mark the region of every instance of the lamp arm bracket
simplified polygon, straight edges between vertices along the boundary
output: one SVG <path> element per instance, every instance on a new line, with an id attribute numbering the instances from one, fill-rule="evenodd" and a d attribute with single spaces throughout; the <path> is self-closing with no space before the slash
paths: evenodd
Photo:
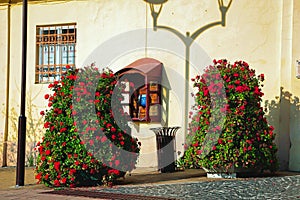
<path id="1" fill-rule="evenodd" d="M 220 25 L 223 23 L 220 21 L 216 22 L 213 22 L 202 27 L 195 31 L 191 36 L 191 37 L 194 41 L 201 33 L 210 28 L 218 25 Z"/>
<path id="2" fill-rule="evenodd" d="M 188 39 L 184 36 L 186 35 L 184 35 L 175 29 L 172 28 L 167 26 L 159 26 L 161 25 L 157 26 L 157 28 L 162 29 L 169 31 L 173 33 L 177 36 L 186 44 L 187 40 Z"/>

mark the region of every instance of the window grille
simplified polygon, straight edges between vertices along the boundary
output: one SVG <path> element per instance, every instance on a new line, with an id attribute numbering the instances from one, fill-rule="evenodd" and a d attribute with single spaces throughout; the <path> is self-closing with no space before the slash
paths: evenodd
<path id="1" fill-rule="evenodd" d="M 71 24 L 45 25 L 36 27 L 36 58 L 35 83 L 49 83 L 55 81 L 60 81 L 62 74 L 66 72 L 66 67 L 68 64 L 71 68 L 75 67 L 76 40 L 76 23 Z"/>

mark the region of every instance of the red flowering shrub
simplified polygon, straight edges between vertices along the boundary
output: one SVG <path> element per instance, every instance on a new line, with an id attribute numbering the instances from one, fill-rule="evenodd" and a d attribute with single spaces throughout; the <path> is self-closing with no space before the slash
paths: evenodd
<path id="1" fill-rule="evenodd" d="M 190 144 L 186 149 L 184 157 L 185 164 L 190 167 L 202 167 L 210 171 L 218 171 L 229 172 L 234 168 L 250 168 L 275 171 L 277 169 L 276 146 L 274 143 L 275 134 L 273 132 L 273 127 L 269 125 L 265 117 L 265 112 L 262 107 L 261 104 L 263 94 L 260 89 L 261 83 L 264 79 L 263 73 L 256 78 L 255 70 L 251 69 L 246 62 L 241 61 L 230 64 L 225 60 L 214 61 L 214 65 L 207 68 L 202 76 L 197 76 L 194 80 L 194 85 L 197 89 L 195 96 L 195 104 L 191 113 L 191 119 L 188 141 Z"/>
<path id="2" fill-rule="evenodd" d="M 45 120 L 44 127 L 46 131 L 42 141 L 37 144 L 37 148 L 39 152 L 36 169 L 36 179 L 40 182 L 48 186 L 61 187 L 72 187 L 84 185 L 89 185 L 112 184 L 115 179 L 124 175 L 126 171 L 130 171 L 134 169 L 139 151 L 139 146 L 136 139 L 130 136 L 130 130 L 127 124 L 127 119 L 120 104 L 115 101 L 122 99 L 120 92 L 123 87 L 117 83 L 118 78 L 108 68 L 100 72 L 93 65 L 79 70 L 69 69 L 61 81 L 49 84 L 49 88 L 53 91 L 53 95 L 46 94 L 45 97 L 48 101 L 49 110 L 42 111 L 40 115 L 45 115 Z M 120 116 L 116 122 L 113 113 L 117 111 L 116 115 Z"/>

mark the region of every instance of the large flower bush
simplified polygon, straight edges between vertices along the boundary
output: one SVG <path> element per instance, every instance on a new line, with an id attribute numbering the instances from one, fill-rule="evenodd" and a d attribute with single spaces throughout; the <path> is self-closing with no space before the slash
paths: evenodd
<path id="1" fill-rule="evenodd" d="M 195 104 L 190 115 L 192 119 L 189 128 L 189 135 L 188 139 L 189 145 L 186 146 L 186 150 L 183 158 L 186 165 L 190 167 L 201 167 L 209 171 L 215 171 L 230 172 L 236 169 L 245 169 L 249 168 L 253 169 L 274 171 L 277 169 L 276 146 L 274 142 L 275 135 L 273 131 L 273 127 L 269 125 L 265 116 L 265 112 L 261 105 L 263 94 L 261 90 L 262 82 L 265 79 L 263 74 L 256 76 L 255 70 L 251 69 L 246 62 L 241 61 L 231 64 L 224 60 L 214 61 L 214 65 L 207 67 L 203 75 L 197 76 L 192 80 L 197 91 L 195 94 Z"/>
<path id="2" fill-rule="evenodd" d="M 36 179 L 40 182 L 48 186 L 61 187 L 72 187 L 84 185 L 112 184 L 119 176 L 124 176 L 125 172 L 134 169 L 140 148 L 137 139 L 130 136 L 130 130 L 127 125 L 127 116 L 118 102 L 122 99 L 121 91 L 122 87 L 118 82 L 118 77 L 113 74 L 111 70 L 105 69 L 100 72 L 93 65 L 79 70 L 71 69 L 67 65 L 68 71 L 60 82 L 56 81 L 48 85 L 53 93 L 44 95 L 48 102 L 49 110 L 41 111 L 41 115 L 45 116 L 44 121 L 45 135 L 36 147 L 39 153 L 37 160 L 36 173 Z M 113 118 L 116 110 L 120 116 L 118 122 Z"/>

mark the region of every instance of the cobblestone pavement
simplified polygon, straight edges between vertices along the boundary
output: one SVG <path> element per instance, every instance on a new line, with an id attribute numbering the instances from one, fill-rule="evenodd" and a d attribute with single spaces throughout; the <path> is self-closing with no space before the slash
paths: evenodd
<path id="1" fill-rule="evenodd" d="M 0 171 L 0 199 L 7 200 L 14 199 L 23 200 L 21 199 L 66 200 L 70 199 L 75 200 L 91 199 L 120 200 L 131 200 L 176 199 L 255 199 L 300 199 L 300 172 L 290 172 L 282 171 L 278 172 L 274 175 L 270 174 L 264 174 L 255 178 L 219 179 L 210 179 L 206 177 L 206 173 L 202 170 L 186 170 L 181 172 L 169 173 L 165 173 L 161 174 L 156 171 L 143 169 L 138 170 L 125 178 L 120 180 L 114 188 L 107 188 L 102 186 L 92 187 L 85 187 L 72 189 L 56 190 L 40 185 L 36 185 L 34 177 L 33 168 L 26 168 L 26 172 L 25 187 L 14 188 L 15 180 L 15 168 L 2 168 Z"/>
<path id="2" fill-rule="evenodd" d="M 128 194 L 136 194 L 152 196 L 165 197 L 172 199 L 189 199 L 193 200 L 198 199 L 300 199 L 300 175 L 295 176 L 276 177 L 258 178 L 250 178 L 246 180 L 228 180 L 224 181 L 202 182 L 171 184 L 150 185 L 140 186 L 126 186 L 111 188 L 99 189 L 98 192 L 104 192 Z"/>

